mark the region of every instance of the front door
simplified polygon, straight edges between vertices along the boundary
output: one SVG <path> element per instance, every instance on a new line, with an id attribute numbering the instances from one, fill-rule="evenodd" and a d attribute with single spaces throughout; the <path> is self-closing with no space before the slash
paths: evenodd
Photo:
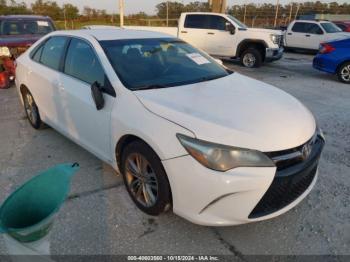
<path id="1" fill-rule="evenodd" d="M 110 130 L 111 122 L 110 115 L 115 98 L 111 95 L 114 91 L 109 94 L 104 93 L 105 105 L 103 109 L 97 110 L 91 94 L 91 85 L 96 82 L 107 89 L 112 90 L 108 79 L 106 76 L 99 60 L 91 45 L 87 42 L 80 39 L 72 38 L 68 48 L 64 65 L 63 73 L 60 78 L 60 91 L 63 98 L 60 116 L 60 122 L 64 127 L 69 136 L 101 158 L 107 161 L 111 160 Z"/>

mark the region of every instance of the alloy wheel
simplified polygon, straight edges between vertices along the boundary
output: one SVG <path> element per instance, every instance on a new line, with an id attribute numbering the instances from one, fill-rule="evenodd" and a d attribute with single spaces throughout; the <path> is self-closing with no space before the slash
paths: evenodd
<path id="1" fill-rule="evenodd" d="M 29 121 L 33 124 L 34 124 L 37 122 L 38 118 L 38 113 L 36 105 L 33 98 L 30 93 L 26 92 L 28 93 L 25 94 L 24 105 Z"/>
<path id="2" fill-rule="evenodd" d="M 340 73 L 341 77 L 342 78 L 344 82 L 350 82 L 350 65 L 345 66 L 343 69 L 342 69 Z"/>
<path id="3" fill-rule="evenodd" d="M 243 62 L 244 66 L 249 67 L 253 67 L 255 65 L 256 61 L 256 59 L 254 55 L 250 53 L 246 53 L 248 54 L 245 54 L 243 58 Z"/>
<path id="4" fill-rule="evenodd" d="M 142 205 L 146 207 L 154 206 L 157 201 L 158 195 L 158 181 L 153 169 L 150 164 L 143 155 L 138 153 L 130 154 L 126 160 L 126 166 L 125 172 L 127 185 L 131 193 L 136 200 Z"/>

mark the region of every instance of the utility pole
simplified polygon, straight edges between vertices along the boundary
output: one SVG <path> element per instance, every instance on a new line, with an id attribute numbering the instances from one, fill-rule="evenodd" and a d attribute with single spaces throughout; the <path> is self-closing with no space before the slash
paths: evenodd
<path id="1" fill-rule="evenodd" d="M 288 22 L 289 24 L 291 22 L 293 9 L 293 1 L 290 5 L 290 10 Z"/>
<path id="2" fill-rule="evenodd" d="M 124 0 L 119 0 L 119 5 L 120 21 L 120 27 L 123 27 L 124 25 Z"/>
<path id="3" fill-rule="evenodd" d="M 63 10 L 64 18 L 65 30 L 67 30 L 67 25 L 66 12 L 66 7 L 64 6 Z"/>
<path id="4" fill-rule="evenodd" d="M 277 0 L 276 13 L 275 15 L 274 26 L 276 29 L 278 16 L 279 8 L 279 0 Z"/>
<path id="5" fill-rule="evenodd" d="M 297 10 L 295 15 L 295 19 L 296 21 L 300 8 L 300 3 L 298 3 L 297 8 Z"/>
<path id="6" fill-rule="evenodd" d="M 168 28 L 169 24 L 169 1 L 167 1 L 166 4 L 166 25 Z"/>
<path id="7" fill-rule="evenodd" d="M 245 3 L 244 8 L 244 15 L 243 22 L 245 25 L 246 21 L 246 17 L 247 7 Z"/>

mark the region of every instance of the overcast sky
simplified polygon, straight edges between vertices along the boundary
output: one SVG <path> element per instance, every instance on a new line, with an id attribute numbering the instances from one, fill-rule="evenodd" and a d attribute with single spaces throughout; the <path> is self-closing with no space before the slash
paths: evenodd
<path id="1" fill-rule="evenodd" d="M 55 0 L 60 6 L 64 3 L 69 3 L 73 4 L 77 6 L 82 10 L 84 6 L 89 6 L 93 8 L 102 9 L 106 9 L 108 13 L 117 12 L 118 8 L 118 0 Z M 125 0 L 126 10 L 127 14 L 133 13 L 137 13 L 141 11 L 145 12 L 148 14 L 155 14 L 155 6 L 159 3 L 166 1 L 164 0 Z M 267 0 L 263 1 L 255 0 L 228 0 L 228 5 L 247 3 L 262 3 L 267 2 L 272 3 L 276 3 L 276 0 Z M 18 0 L 17 2 L 23 1 L 30 4 L 36 1 L 34 0 Z M 176 2 L 188 3 L 196 0 L 180 0 Z M 292 2 L 291 0 L 280 0 L 281 4 Z M 339 2 L 349 2 L 350 0 L 332 0 Z M 293 2 L 304 2 L 301 0 L 293 0 Z M 321 2 L 332 2 L 327 0 L 321 0 Z M 206 0 L 198 0 L 202 2 L 206 2 Z"/>

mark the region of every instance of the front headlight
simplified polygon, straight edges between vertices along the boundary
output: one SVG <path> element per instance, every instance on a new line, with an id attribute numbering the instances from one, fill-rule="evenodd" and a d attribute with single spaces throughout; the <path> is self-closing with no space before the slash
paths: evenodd
<path id="1" fill-rule="evenodd" d="M 275 166 L 272 160 L 267 156 L 261 152 L 254 150 L 245 149 L 212 143 L 197 139 L 186 136 L 181 134 L 177 134 L 178 139 L 190 155 L 194 158 L 204 166 L 211 169 L 224 172 L 234 168 L 241 167 L 273 167 Z"/>
<path id="2" fill-rule="evenodd" d="M 11 55 L 10 51 L 8 47 L 0 47 L 0 58 L 1 56 L 10 57 Z"/>
<path id="3" fill-rule="evenodd" d="M 271 41 L 275 44 L 279 44 L 280 40 L 280 35 L 272 34 L 270 35 Z"/>

